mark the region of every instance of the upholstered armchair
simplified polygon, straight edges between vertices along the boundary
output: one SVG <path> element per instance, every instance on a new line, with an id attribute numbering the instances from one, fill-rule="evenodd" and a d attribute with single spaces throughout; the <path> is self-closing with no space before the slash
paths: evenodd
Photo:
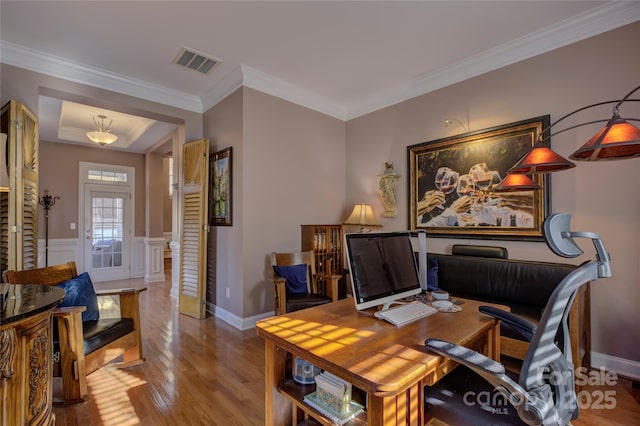
<path id="1" fill-rule="evenodd" d="M 274 304 L 276 315 L 299 310 L 338 300 L 338 285 L 341 275 L 324 275 L 316 273 L 314 255 L 312 251 L 290 253 L 280 253 L 272 252 L 271 257 L 271 262 L 273 269 L 273 278 L 275 302 Z M 330 265 L 326 265 L 326 270 L 331 270 Z"/>

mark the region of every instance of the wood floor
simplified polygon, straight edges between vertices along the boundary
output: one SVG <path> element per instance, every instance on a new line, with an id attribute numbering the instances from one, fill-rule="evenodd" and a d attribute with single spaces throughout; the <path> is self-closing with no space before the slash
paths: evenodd
<path id="1" fill-rule="evenodd" d="M 156 425 L 264 425 L 264 343 L 253 330 L 239 331 L 221 320 L 210 317 L 202 321 L 177 314 L 177 300 L 170 297 L 170 281 L 162 283 L 149 283 L 147 291 L 141 294 L 141 307 L 145 364 L 125 369 L 103 368 L 88 376 L 91 400 L 71 408 L 54 408 L 57 425 L 100 425 L 111 426 Z M 627 425 L 640 425 L 640 389 L 633 388 L 630 381 L 620 378 L 614 387 L 586 387 L 582 395 L 597 397 L 599 391 L 614 391 L 615 409 L 582 409 L 580 418 L 572 423 L 576 426 Z M 96 284 L 96 288 L 145 287 L 142 279 Z"/>

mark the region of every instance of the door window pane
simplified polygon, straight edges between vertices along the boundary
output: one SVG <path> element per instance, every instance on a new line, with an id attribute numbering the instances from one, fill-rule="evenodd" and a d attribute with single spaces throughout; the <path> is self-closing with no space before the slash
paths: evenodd
<path id="1" fill-rule="evenodd" d="M 93 268 L 100 268 L 121 267 L 122 265 L 124 219 L 124 198 L 100 197 L 92 197 L 92 264 Z"/>

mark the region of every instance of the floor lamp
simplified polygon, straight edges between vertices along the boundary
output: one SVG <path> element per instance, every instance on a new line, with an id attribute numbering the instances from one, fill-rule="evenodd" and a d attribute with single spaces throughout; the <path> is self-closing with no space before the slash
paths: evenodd
<path id="1" fill-rule="evenodd" d="M 58 196 L 51 196 L 48 190 L 45 189 L 43 197 L 39 197 L 39 203 L 43 208 L 45 212 L 45 267 L 48 267 L 48 229 L 49 215 L 49 211 L 55 204 L 56 200 L 61 198 Z"/>

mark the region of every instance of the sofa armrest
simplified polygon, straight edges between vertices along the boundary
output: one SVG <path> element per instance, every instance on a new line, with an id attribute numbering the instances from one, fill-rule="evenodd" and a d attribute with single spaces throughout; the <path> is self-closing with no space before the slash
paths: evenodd
<path id="1" fill-rule="evenodd" d="M 120 316 L 123 318 L 130 318 L 134 319 L 134 324 L 137 329 L 139 325 L 139 294 L 147 290 L 147 287 L 141 288 L 130 288 L 116 289 L 96 290 L 96 294 L 98 297 L 111 296 L 118 296 L 120 303 Z"/>
<path id="2" fill-rule="evenodd" d="M 101 296 L 112 296 L 117 295 L 117 296 L 129 294 L 138 294 L 148 289 L 145 286 L 144 288 L 130 288 L 114 289 L 96 290 L 96 295 L 100 297 Z"/>
<path id="3" fill-rule="evenodd" d="M 80 315 L 80 322 L 81 320 L 81 316 L 82 312 L 86 311 L 86 306 L 73 306 L 69 307 L 61 307 L 54 309 L 53 313 L 53 317 L 58 317 L 56 318 L 65 317 L 75 314 Z"/>
<path id="4" fill-rule="evenodd" d="M 86 364 L 84 350 L 83 330 L 82 321 L 82 312 L 86 310 L 85 306 L 56 308 L 53 312 L 53 317 L 57 319 L 60 354 L 60 372 L 62 377 L 64 401 L 69 404 L 80 402 L 88 401 L 88 389 L 86 377 Z"/>
<path id="5" fill-rule="evenodd" d="M 274 285 L 275 299 L 277 306 L 273 307 L 277 315 L 286 314 L 286 279 L 279 277 L 274 277 L 273 280 Z"/>
<path id="6" fill-rule="evenodd" d="M 343 275 L 321 274 L 316 274 L 316 278 L 325 280 L 325 284 L 326 296 L 330 297 L 334 302 L 338 300 L 338 283 L 342 276 Z"/>

